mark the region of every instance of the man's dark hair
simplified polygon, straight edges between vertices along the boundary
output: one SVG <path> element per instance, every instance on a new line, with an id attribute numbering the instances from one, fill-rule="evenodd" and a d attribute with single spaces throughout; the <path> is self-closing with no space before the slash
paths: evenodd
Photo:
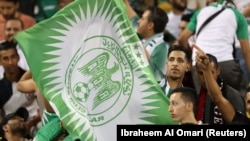
<path id="1" fill-rule="evenodd" d="M 189 61 L 187 62 L 191 62 L 192 58 L 192 52 L 188 49 L 180 45 L 174 45 L 170 46 L 170 47 L 168 51 L 168 58 L 170 54 L 170 53 L 174 51 L 181 51 L 185 53 L 185 58 Z"/>
<path id="2" fill-rule="evenodd" d="M 150 11 L 150 16 L 149 14 L 148 20 L 153 22 L 154 24 L 154 31 L 155 33 L 159 33 L 164 32 L 165 27 L 168 22 L 168 20 L 169 20 L 167 15 L 164 10 L 158 7 L 154 6 L 151 6 L 146 9 Z"/>
<path id="3" fill-rule="evenodd" d="M 198 106 L 198 96 L 195 89 L 188 87 L 180 87 L 178 88 L 177 88 L 173 90 L 172 89 L 172 94 L 175 93 L 181 93 L 181 98 L 186 102 L 192 102 L 194 107 L 193 111 L 194 111 L 195 114 Z"/>
<path id="4" fill-rule="evenodd" d="M 208 56 L 210 62 L 213 62 L 216 68 L 220 67 L 219 66 L 217 59 L 215 56 L 207 53 L 206 55 Z"/>
<path id="5" fill-rule="evenodd" d="M 0 43 L 0 51 L 5 50 L 11 49 L 15 49 L 17 53 L 16 44 L 17 46 L 17 44 L 13 42 L 9 41 L 5 41 L 5 42 Z"/>
<path id="6" fill-rule="evenodd" d="M 23 118 L 24 121 L 28 121 L 27 120 L 29 116 L 29 113 L 26 108 L 22 107 L 19 107 L 15 112 L 8 114 L 5 116 L 3 118 L 0 124 L 0 141 L 7 141 L 7 139 L 5 137 L 5 133 L 3 129 L 3 126 L 9 123 L 7 122 L 12 119 L 16 116 Z M 27 131 L 24 129 L 25 130 L 19 130 L 19 131 L 22 135 L 26 135 L 25 134 Z"/>
<path id="7" fill-rule="evenodd" d="M 181 20 L 181 21 L 190 22 L 191 19 L 194 13 L 192 12 L 193 13 L 189 13 L 182 15 Z"/>

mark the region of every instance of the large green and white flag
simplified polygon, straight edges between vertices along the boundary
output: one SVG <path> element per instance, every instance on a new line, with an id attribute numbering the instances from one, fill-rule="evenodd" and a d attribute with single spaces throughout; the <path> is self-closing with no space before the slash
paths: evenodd
<path id="1" fill-rule="evenodd" d="M 169 99 L 165 96 L 151 73 L 142 45 L 131 25 L 127 17 L 125 7 L 122 0 L 76 0 L 57 13 L 51 18 L 41 22 L 31 28 L 24 31 L 15 36 L 25 55 L 32 73 L 34 79 L 41 91 L 49 101 L 53 107 L 69 133 L 78 136 L 87 141 L 116 141 L 116 125 L 121 124 L 173 124 L 170 116 L 168 112 Z"/>

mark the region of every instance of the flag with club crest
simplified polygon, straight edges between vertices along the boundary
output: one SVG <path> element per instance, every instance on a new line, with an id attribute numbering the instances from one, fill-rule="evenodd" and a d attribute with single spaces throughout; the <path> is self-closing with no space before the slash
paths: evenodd
<path id="1" fill-rule="evenodd" d="M 15 38 L 23 51 L 28 63 L 34 79 L 43 95 L 47 98 L 69 134 L 79 136 L 81 139 L 89 141 L 116 141 L 116 125 L 123 124 L 174 124 L 168 112 L 169 99 L 166 97 L 151 73 L 142 45 L 136 33 L 133 29 L 126 14 L 126 9 L 123 0 L 76 0 L 59 11 L 52 17 L 39 23 L 31 28 L 24 31 L 16 35 Z"/>

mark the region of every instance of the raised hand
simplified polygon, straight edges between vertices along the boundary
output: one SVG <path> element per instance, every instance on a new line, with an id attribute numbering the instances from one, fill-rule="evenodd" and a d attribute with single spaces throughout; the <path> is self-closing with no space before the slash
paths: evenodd
<path id="1" fill-rule="evenodd" d="M 209 65 L 209 59 L 205 52 L 196 45 L 193 45 L 193 46 L 196 50 L 196 54 L 195 58 L 196 66 L 204 70 L 205 68 L 206 70 Z"/>

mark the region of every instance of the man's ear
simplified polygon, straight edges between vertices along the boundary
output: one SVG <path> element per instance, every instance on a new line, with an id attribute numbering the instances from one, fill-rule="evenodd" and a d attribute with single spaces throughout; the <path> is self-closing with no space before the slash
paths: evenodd
<path id="1" fill-rule="evenodd" d="M 193 111 L 193 107 L 194 107 L 192 102 L 187 102 L 186 107 L 188 111 Z"/>
<path id="2" fill-rule="evenodd" d="M 5 133 L 8 129 L 6 125 L 3 125 L 2 128 Z"/>
<path id="3" fill-rule="evenodd" d="M 192 66 L 191 66 L 190 62 L 187 66 L 186 72 L 190 71 Z"/>
<path id="4" fill-rule="evenodd" d="M 148 23 L 148 29 L 154 29 L 154 23 L 152 21 Z"/>
<path id="5" fill-rule="evenodd" d="M 221 70 L 220 66 L 218 66 L 216 70 L 217 76 L 219 75 Z"/>

